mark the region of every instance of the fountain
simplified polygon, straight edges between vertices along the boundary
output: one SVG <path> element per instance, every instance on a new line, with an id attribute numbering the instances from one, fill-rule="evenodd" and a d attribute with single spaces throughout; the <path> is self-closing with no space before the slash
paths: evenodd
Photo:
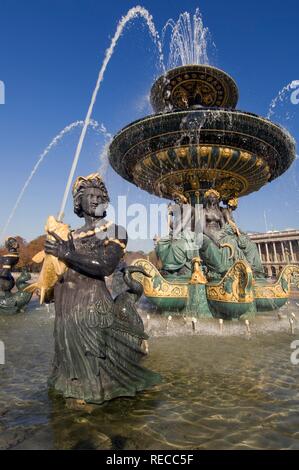
<path id="1" fill-rule="evenodd" d="M 18 264 L 19 258 L 19 252 L 18 254 L 19 245 L 17 239 L 13 237 L 8 237 L 5 242 L 6 253 L 0 257 L 0 263 L 2 267 L 0 270 L 0 315 L 13 315 L 20 312 L 23 312 L 26 306 L 31 299 L 32 295 L 31 293 L 25 292 L 25 288 L 29 285 L 27 283 L 31 278 L 30 273 L 24 268 L 16 281 L 10 271 Z M 15 285 L 17 286 L 17 292 L 11 292 Z"/>
<path id="2" fill-rule="evenodd" d="M 233 79 L 224 71 L 208 65 L 191 64 L 174 68 L 156 80 L 151 89 L 151 103 L 156 114 L 140 119 L 121 130 L 114 138 L 110 146 L 109 160 L 114 170 L 125 179 L 152 194 L 179 202 L 181 209 L 187 206 L 191 209 L 193 219 L 199 204 L 203 204 L 203 215 L 200 222 L 174 236 L 175 216 L 172 215 L 171 229 L 169 236 L 157 242 L 156 251 L 164 266 L 160 273 L 148 260 L 136 260 L 135 264 L 143 268 L 151 277 L 144 277 L 140 274 L 135 275 L 143 284 L 146 297 L 166 313 L 174 310 L 182 314 L 191 314 L 198 317 L 246 318 L 253 317 L 257 312 L 274 310 L 282 306 L 289 298 L 291 278 L 298 268 L 292 265 L 286 267 L 275 282 L 271 283 L 264 277 L 256 247 L 246 234 L 240 231 L 233 219 L 232 212 L 236 209 L 238 198 L 258 190 L 285 172 L 295 159 L 295 142 L 286 130 L 268 120 L 255 114 L 235 109 L 238 99 L 238 88 Z"/>

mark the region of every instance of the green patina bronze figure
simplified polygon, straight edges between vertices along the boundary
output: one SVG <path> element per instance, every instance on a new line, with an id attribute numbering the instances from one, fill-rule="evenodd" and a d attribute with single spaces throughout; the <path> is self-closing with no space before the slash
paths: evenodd
<path id="1" fill-rule="evenodd" d="M 253 271 L 254 275 L 256 279 L 265 279 L 265 276 L 258 250 L 256 244 L 251 240 L 247 234 L 238 228 L 232 213 L 237 209 L 238 205 L 238 199 L 239 198 L 235 197 L 228 200 L 226 208 L 221 208 L 226 224 L 230 225 L 232 230 L 237 237 L 238 246 L 244 254 L 247 261 L 251 267 Z"/>
<path id="2" fill-rule="evenodd" d="M 192 231 L 192 211 L 185 211 L 187 213 L 187 217 L 183 215 L 184 209 L 186 208 L 186 204 L 182 205 L 180 202 L 175 205 L 169 205 L 168 210 L 168 215 L 169 235 L 165 237 L 160 238 L 156 244 L 155 249 L 157 256 L 161 261 L 162 267 L 161 273 L 167 276 L 182 277 L 190 278 L 192 271 L 192 259 L 198 255 L 198 247 L 195 243 L 195 234 L 193 229 Z"/>
<path id="3" fill-rule="evenodd" d="M 5 242 L 5 247 L 8 252 L 0 257 L 0 263 L 2 266 L 0 270 L 0 314 L 5 315 L 13 315 L 24 311 L 32 296 L 32 293 L 25 292 L 26 287 L 28 286 L 27 282 L 32 278 L 30 274 L 25 267 L 15 282 L 15 280 L 11 272 L 18 263 L 19 261 L 19 252 L 18 254 L 19 245 L 17 239 L 9 236 Z M 16 284 L 17 291 L 12 292 L 12 291 Z"/>
<path id="4" fill-rule="evenodd" d="M 247 235 L 239 230 L 231 215 L 232 206 L 228 203 L 228 208 L 221 208 L 219 204 L 220 202 L 220 194 L 216 191 L 212 189 L 205 193 L 203 216 L 203 241 L 199 252 L 212 277 L 218 276 L 219 279 L 231 268 L 236 261 L 243 260 L 249 264 L 255 277 L 264 279 L 264 273 L 258 251 L 255 243 L 251 241 Z M 233 201 L 228 201 L 233 205 Z"/>

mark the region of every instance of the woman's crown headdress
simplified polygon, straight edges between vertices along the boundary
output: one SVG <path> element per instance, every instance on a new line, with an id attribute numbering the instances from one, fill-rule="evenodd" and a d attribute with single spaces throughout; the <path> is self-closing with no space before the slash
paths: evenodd
<path id="1" fill-rule="evenodd" d="M 204 193 L 204 197 L 207 198 L 210 196 L 214 196 L 218 198 L 219 200 L 220 198 L 220 193 L 214 189 L 210 189 L 208 190 Z"/>
<path id="2" fill-rule="evenodd" d="M 94 181 L 96 185 L 100 187 L 103 185 L 103 181 L 99 173 L 93 173 L 85 177 L 81 176 L 77 177 L 73 185 L 72 193 L 74 197 L 83 184 L 84 185 L 90 181 Z"/>

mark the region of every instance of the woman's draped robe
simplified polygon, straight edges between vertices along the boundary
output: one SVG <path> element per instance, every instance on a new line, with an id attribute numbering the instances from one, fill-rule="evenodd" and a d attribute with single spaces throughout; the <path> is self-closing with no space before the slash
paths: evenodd
<path id="1" fill-rule="evenodd" d="M 111 241 L 107 244 L 109 238 L 108 233 L 106 238 L 100 239 L 95 235 L 84 238 L 74 239 L 76 253 L 83 255 L 91 261 L 94 257 L 100 261 L 99 276 L 95 277 L 88 276 L 69 267 L 55 287 L 55 352 L 53 370 L 49 383 L 54 389 L 62 393 L 66 397 L 78 398 L 93 403 L 99 403 L 121 396 L 134 396 L 136 392 L 144 389 L 160 381 L 160 376 L 138 365 L 144 354 L 141 344 L 146 336 L 141 318 L 130 309 L 126 312 L 126 303 L 121 314 L 118 309 L 114 309 L 114 302 L 106 286 L 104 277 L 111 274 L 115 269 L 123 254 L 120 244 Z"/>

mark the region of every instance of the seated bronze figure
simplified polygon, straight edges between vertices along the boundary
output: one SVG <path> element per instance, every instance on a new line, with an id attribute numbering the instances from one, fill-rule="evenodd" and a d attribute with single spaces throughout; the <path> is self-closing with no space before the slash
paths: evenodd
<path id="1" fill-rule="evenodd" d="M 209 270 L 215 275 L 223 276 L 233 264 L 236 260 L 244 260 L 250 265 L 254 275 L 257 278 L 264 278 L 264 272 L 256 245 L 250 239 L 245 233 L 240 231 L 235 222 L 232 216 L 232 212 L 235 208 L 237 203 L 237 198 L 228 201 L 227 209 L 220 207 L 220 195 L 215 189 L 210 189 L 205 194 L 203 213 L 204 220 L 203 227 L 203 242 L 201 247 L 199 253 Z"/>

